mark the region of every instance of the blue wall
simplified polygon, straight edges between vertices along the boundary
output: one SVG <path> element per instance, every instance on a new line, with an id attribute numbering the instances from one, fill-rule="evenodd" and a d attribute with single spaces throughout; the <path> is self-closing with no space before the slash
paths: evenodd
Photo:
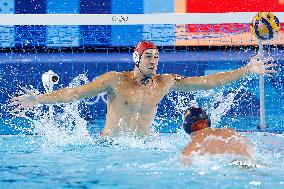
<path id="1" fill-rule="evenodd" d="M 162 29 L 154 25 L 144 26 L 140 25 L 132 26 L 109 26 L 103 25 L 101 26 L 22 26 L 8 27 L 4 26 L 0 26 L 0 33 L 4 34 L 0 36 L 0 47 L 9 48 L 32 48 L 55 47 L 80 47 L 109 46 L 133 46 L 143 39 L 155 41 L 159 45 L 175 45 L 175 33 L 174 26 L 170 25 Z M 132 14 L 155 13 L 165 13 L 174 12 L 174 0 L 157 1 L 143 0 L 140 1 L 136 0 L 75 0 L 17 0 L 2 0 L 0 3 L 0 14 L 68 14 L 66 13 L 75 14 Z M 158 36 L 164 31 L 168 37 L 159 40 Z M 156 35 L 151 35 L 152 32 Z M 149 32 L 151 28 L 151 34 Z"/>
<path id="2" fill-rule="evenodd" d="M 15 39 L 15 46 L 21 48 L 29 48 L 45 46 L 46 44 L 46 26 L 15 26 L 15 34 L 16 32 Z M 45 14 L 46 12 L 46 1 L 44 0 L 36 0 L 38 1 L 30 0 L 23 1 L 21 0 L 15 0 L 15 14 Z"/>
<path id="3" fill-rule="evenodd" d="M 69 47 L 76 47 L 80 46 L 80 37 L 79 35 L 80 31 L 80 27 L 78 26 L 47 26 L 47 36 L 46 43 L 48 47 L 62 47 L 60 46 Z M 76 14 L 80 13 L 80 0 L 47 0 L 47 4 L 46 11 L 47 14 Z"/>
<path id="4" fill-rule="evenodd" d="M 111 26 L 81 26 L 81 33 L 80 31 L 81 37 L 81 44 L 84 46 L 91 46 L 96 45 L 101 46 L 110 45 L 111 43 Z M 111 1 L 109 0 L 81 0 L 80 3 L 80 13 L 83 14 L 110 14 L 111 12 Z"/>
<path id="5" fill-rule="evenodd" d="M 143 39 L 143 26 L 141 25 L 135 25 L 125 26 L 122 25 L 118 26 L 112 26 L 112 34 L 111 38 L 112 40 L 111 42 L 113 46 L 121 46 L 119 45 L 126 46 L 133 46 Z M 135 3 L 133 3 L 133 0 L 127 0 L 123 1 L 119 0 L 112 0 L 112 13 L 115 14 L 143 14 L 143 1 L 138 1 Z"/>

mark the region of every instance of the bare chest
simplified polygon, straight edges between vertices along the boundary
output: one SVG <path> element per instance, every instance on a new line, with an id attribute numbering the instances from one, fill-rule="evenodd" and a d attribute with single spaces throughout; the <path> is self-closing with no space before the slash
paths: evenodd
<path id="1" fill-rule="evenodd" d="M 124 106 L 126 108 L 128 108 L 139 111 L 148 111 L 152 110 L 157 107 L 157 106 L 161 99 L 165 96 L 168 91 L 166 87 L 164 87 L 160 84 L 154 84 L 142 86 L 136 86 L 132 84 L 126 83 L 125 84 L 119 85 L 116 90 L 116 97 L 120 104 Z"/>

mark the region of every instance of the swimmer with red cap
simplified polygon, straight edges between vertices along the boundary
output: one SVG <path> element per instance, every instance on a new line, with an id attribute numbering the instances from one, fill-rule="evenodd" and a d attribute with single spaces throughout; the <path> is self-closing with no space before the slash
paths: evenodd
<path id="1" fill-rule="evenodd" d="M 201 155 L 206 154 L 212 154 L 210 155 L 219 154 L 232 154 L 252 159 L 251 150 L 253 146 L 251 142 L 248 138 L 237 133 L 234 129 L 228 128 L 223 129 L 217 128 L 210 128 L 211 124 L 210 119 L 207 114 L 203 109 L 199 107 L 194 106 L 190 107 L 185 111 L 183 125 L 184 131 L 191 136 L 191 142 L 184 148 L 183 153 L 184 156 L 190 156 L 194 153 L 197 153 Z"/>
<path id="2" fill-rule="evenodd" d="M 147 41 L 142 41 L 138 43 L 138 44 L 135 48 L 133 54 L 133 60 L 135 64 L 136 68 L 135 66 L 134 72 L 139 72 L 142 76 L 140 82 L 143 84 L 147 84 L 152 78 L 156 73 L 158 64 L 159 57 L 159 53 L 157 48 L 155 44 L 151 42 Z"/>
<path id="3" fill-rule="evenodd" d="M 246 66 L 240 68 L 232 71 L 216 73 L 205 76 L 195 77 L 187 77 L 171 73 L 167 74 L 156 74 L 159 60 L 159 51 L 157 47 L 154 43 L 147 41 L 140 41 L 134 49 L 133 58 L 135 65 L 133 70 L 124 72 L 110 71 L 96 78 L 96 80 L 81 86 L 63 88 L 53 92 L 44 94 L 37 94 L 32 91 L 25 89 L 26 94 L 11 99 L 11 105 L 15 114 L 22 114 L 28 110 L 33 108 L 40 104 L 47 104 L 68 103 L 86 98 L 91 98 L 105 92 L 107 95 L 107 112 L 105 126 L 100 136 L 102 139 L 115 137 L 122 134 L 123 135 L 139 137 L 147 136 L 152 133 L 152 124 L 157 111 L 158 104 L 165 95 L 172 91 L 181 91 L 186 92 L 211 89 L 215 87 L 227 84 L 242 78 L 250 74 L 264 74 L 269 75 L 275 71 L 266 68 L 274 67 L 274 64 L 264 64 L 268 61 L 257 56 L 253 57 Z"/>

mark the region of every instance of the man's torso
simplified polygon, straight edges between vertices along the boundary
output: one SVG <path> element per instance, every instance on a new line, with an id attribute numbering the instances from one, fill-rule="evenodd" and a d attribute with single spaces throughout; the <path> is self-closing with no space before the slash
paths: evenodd
<path id="1" fill-rule="evenodd" d="M 122 73 L 118 73 L 113 84 L 112 90 L 108 91 L 108 99 L 106 124 L 102 134 L 102 138 L 106 135 L 110 136 L 114 136 L 120 133 L 142 136 L 149 134 L 152 122 L 156 113 L 158 105 L 160 101 L 168 92 L 173 84 L 173 81 L 167 79 L 167 75 L 157 75 L 152 77 L 149 82 L 145 85 L 137 84 L 133 77 L 132 72 L 124 72 Z"/>

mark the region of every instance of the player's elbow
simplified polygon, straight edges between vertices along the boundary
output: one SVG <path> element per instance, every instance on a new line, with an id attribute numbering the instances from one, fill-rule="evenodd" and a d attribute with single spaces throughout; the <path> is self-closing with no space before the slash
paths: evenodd
<path id="1" fill-rule="evenodd" d="M 71 99 L 69 100 L 74 101 L 79 100 L 83 97 L 80 96 L 82 96 L 80 92 L 77 90 L 75 90 L 71 93 L 73 94 L 70 94 Z"/>
<path id="2" fill-rule="evenodd" d="M 216 87 L 216 83 L 214 81 L 210 80 L 202 80 L 202 82 L 200 84 L 200 88 L 204 90 L 209 90 L 215 87 Z"/>
<path id="3" fill-rule="evenodd" d="M 68 88 L 70 89 L 65 89 L 61 91 L 58 91 L 62 93 L 60 96 L 61 97 L 60 101 L 66 103 L 76 101 L 81 99 L 81 95 L 82 96 L 80 91 L 76 89 L 70 88 L 72 89 Z"/>
<path id="4" fill-rule="evenodd" d="M 223 85 L 222 81 L 217 81 L 219 80 L 210 79 L 212 80 L 205 80 L 203 83 L 204 88 L 208 90 L 211 89 L 216 88 L 214 87 L 218 87 Z"/>

